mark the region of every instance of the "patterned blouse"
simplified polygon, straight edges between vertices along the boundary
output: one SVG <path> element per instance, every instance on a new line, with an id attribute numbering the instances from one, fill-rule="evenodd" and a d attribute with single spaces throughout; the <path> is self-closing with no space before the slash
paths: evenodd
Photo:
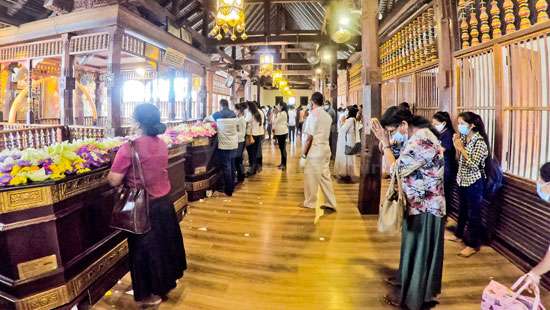
<path id="1" fill-rule="evenodd" d="M 488 147 L 483 138 L 477 131 L 467 143 L 465 137 L 462 138 L 466 151 L 469 155 L 468 161 L 464 156 L 460 156 L 458 173 L 457 176 L 457 182 L 459 186 L 466 187 L 473 184 L 483 177 L 484 174 L 485 160 L 489 154 Z"/>
<path id="2" fill-rule="evenodd" d="M 441 145 L 438 138 L 428 129 L 419 129 L 404 145 L 399 158 L 396 163 L 399 171 L 399 176 L 402 180 L 402 187 L 407 199 L 407 210 L 408 215 L 420 215 L 426 213 L 430 213 L 438 217 L 444 217 L 446 214 L 446 209 L 444 191 L 444 150 Z"/>

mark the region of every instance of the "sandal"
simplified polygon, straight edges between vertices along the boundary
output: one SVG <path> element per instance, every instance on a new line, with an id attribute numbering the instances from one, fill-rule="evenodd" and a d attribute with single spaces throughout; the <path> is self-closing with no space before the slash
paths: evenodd
<path id="1" fill-rule="evenodd" d="M 401 303 L 396 301 L 389 295 L 385 295 L 383 298 L 383 302 L 386 304 L 391 306 L 394 307 L 402 309 Z"/>

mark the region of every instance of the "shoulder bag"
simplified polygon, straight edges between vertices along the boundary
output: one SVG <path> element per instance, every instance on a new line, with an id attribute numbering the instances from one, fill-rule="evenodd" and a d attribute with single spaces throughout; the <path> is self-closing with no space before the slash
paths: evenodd
<path id="1" fill-rule="evenodd" d="M 379 208 L 378 227 L 378 231 L 382 233 L 395 234 L 401 231 L 404 214 L 405 213 L 406 201 L 402 188 L 398 172 L 397 166 L 391 176 L 390 183 L 386 195 Z"/>
<path id="2" fill-rule="evenodd" d="M 346 142 L 345 150 L 345 155 L 355 155 L 360 153 L 361 149 L 361 144 L 360 140 L 359 142 L 355 141 L 357 142 L 352 146 L 347 145 L 347 143 Z M 354 130 L 353 134 L 356 136 L 357 136 L 356 125 L 356 121 L 354 118 L 353 123 L 354 121 L 353 132 Z M 346 140 L 347 142 L 347 132 L 346 134 Z"/>
<path id="3" fill-rule="evenodd" d="M 134 234 L 144 234 L 150 231 L 151 225 L 149 214 L 149 196 L 145 187 L 145 181 L 139 155 L 136 149 L 135 142 L 131 140 L 129 143 L 131 155 L 133 173 L 134 177 L 134 188 L 125 184 L 119 187 L 115 195 L 115 202 L 112 214 L 111 225 L 112 228 L 122 230 Z M 137 174 L 142 182 L 139 184 L 135 183 Z"/>

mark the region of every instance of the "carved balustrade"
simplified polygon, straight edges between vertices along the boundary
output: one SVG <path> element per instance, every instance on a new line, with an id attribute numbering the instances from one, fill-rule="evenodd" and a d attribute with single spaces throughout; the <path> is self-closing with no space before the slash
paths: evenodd
<path id="1" fill-rule="evenodd" d="M 36 127 L 7 130 L 0 130 L 0 150 L 7 149 L 16 149 L 39 148 L 63 141 L 64 137 L 64 126 L 44 126 L 42 127 Z"/>
<path id="2" fill-rule="evenodd" d="M 459 0 L 457 5 L 458 23 L 460 30 L 461 45 L 463 49 L 476 46 L 515 32 L 527 29 L 531 27 L 545 22 L 549 20 L 548 11 L 548 0 L 494 0 L 490 1 L 484 0 Z"/>
<path id="3" fill-rule="evenodd" d="M 385 80 L 410 72 L 418 70 L 420 68 L 437 61 L 438 57 L 434 12 L 433 7 L 429 7 L 417 17 L 407 24 L 402 27 L 399 31 L 379 46 L 382 77 Z"/>

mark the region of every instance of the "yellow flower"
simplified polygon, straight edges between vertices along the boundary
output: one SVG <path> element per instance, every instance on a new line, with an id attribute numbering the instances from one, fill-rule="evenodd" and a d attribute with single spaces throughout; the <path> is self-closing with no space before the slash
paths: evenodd
<path id="1" fill-rule="evenodd" d="M 77 170 L 77 174 L 81 174 L 86 173 L 91 171 L 91 169 L 89 168 L 82 168 L 84 169 L 79 169 Z"/>
<path id="2" fill-rule="evenodd" d="M 21 167 L 17 165 L 14 165 L 11 171 L 11 175 L 14 176 L 16 176 L 19 172 L 21 169 Z"/>
<path id="3" fill-rule="evenodd" d="M 25 176 L 17 175 L 16 177 L 15 175 L 9 183 L 9 185 L 15 186 L 22 185 L 27 183 L 27 178 Z"/>

